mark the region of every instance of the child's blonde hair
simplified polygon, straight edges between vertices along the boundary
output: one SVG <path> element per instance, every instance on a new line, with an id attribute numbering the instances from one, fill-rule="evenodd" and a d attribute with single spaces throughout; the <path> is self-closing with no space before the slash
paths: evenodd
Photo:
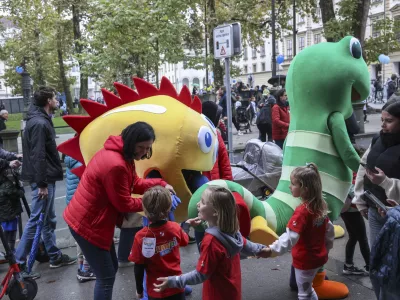
<path id="1" fill-rule="evenodd" d="M 311 213 L 315 214 L 316 218 L 322 218 L 326 216 L 328 212 L 327 203 L 323 198 L 322 191 L 322 184 L 318 168 L 315 163 L 309 163 L 303 167 L 296 167 L 291 174 L 295 180 L 299 183 L 302 189 L 302 193 L 301 196 Z"/>
<path id="2" fill-rule="evenodd" d="M 215 210 L 217 214 L 217 225 L 222 232 L 229 234 L 234 234 L 239 231 L 239 224 L 237 214 L 237 208 L 235 199 L 231 192 L 225 188 L 221 187 L 214 186 L 210 186 L 202 193 L 202 198 L 208 200 Z"/>
<path id="3" fill-rule="evenodd" d="M 143 209 L 145 214 L 149 221 L 154 222 L 168 218 L 168 214 L 171 209 L 172 205 L 172 201 L 170 193 L 168 190 L 161 186 L 156 186 L 151 188 L 144 193 L 142 200 Z"/>

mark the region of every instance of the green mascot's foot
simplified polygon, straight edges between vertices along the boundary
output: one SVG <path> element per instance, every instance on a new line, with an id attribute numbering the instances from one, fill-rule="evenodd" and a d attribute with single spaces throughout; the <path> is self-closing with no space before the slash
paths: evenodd
<path id="1" fill-rule="evenodd" d="M 319 299 L 342 299 L 346 298 L 349 294 L 349 291 L 346 285 L 342 283 L 333 281 L 325 280 L 325 278 L 326 272 L 319 272 L 315 277 L 313 282 L 313 286 L 316 292 Z"/>
<path id="2" fill-rule="evenodd" d="M 334 225 L 335 240 L 336 239 L 344 237 L 345 233 L 345 230 L 339 225 Z"/>

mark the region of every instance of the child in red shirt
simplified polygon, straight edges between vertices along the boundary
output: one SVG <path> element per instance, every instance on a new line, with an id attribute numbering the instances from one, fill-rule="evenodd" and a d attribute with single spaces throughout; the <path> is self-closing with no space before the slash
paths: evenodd
<path id="1" fill-rule="evenodd" d="M 295 269 L 296 280 L 298 288 L 298 299 L 303 300 L 308 299 L 317 300 L 318 298 L 312 286 L 314 278 L 318 271 L 328 261 L 328 251 L 333 247 L 334 233 L 334 228 L 327 216 L 327 205 L 322 196 L 322 185 L 320 176 L 316 165 L 311 163 L 304 167 L 298 167 L 291 173 L 290 180 L 290 188 L 291 192 L 294 197 L 300 197 L 302 204 L 297 207 L 292 217 L 289 221 L 285 233 L 279 237 L 279 239 L 269 246 L 268 250 L 277 255 L 281 255 L 292 248 L 293 265 Z"/>
<path id="2" fill-rule="evenodd" d="M 143 279 L 145 269 L 147 275 L 146 285 L 149 300 L 156 299 L 181 300 L 185 300 L 184 288 L 176 288 L 167 290 L 160 293 L 156 292 L 152 288 L 158 277 L 167 275 L 170 276 L 176 276 L 182 274 L 180 266 L 180 256 L 179 247 L 188 245 L 188 236 L 182 229 L 179 224 L 167 220 L 172 204 L 170 192 L 161 186 L 155 186 L 144 193 L 142 200 L 144 212 L 150 223 L 149 227 L 145 227 L 136 234 L 129 260 L 135 263 L 134 268 L 136 284 L 136 292 L 139 299 L 143 298 Z"/>
<path id="3" fill-rule="evenodd" d="M 198 226 L 202 221 L 206 221 L 209 227 L 206 231 L 204 238 L 201 244 L 201 251 L 196 270 L 179 276 L 173 276 L 157 278 L 162 284 L 155 284 L 155 291 L 162 293 L 170 288 L 182 288 L 187 284 L 193 285 L 204 282 L 202 300 L 241 300 L 241 281 L 240 252 L 250 255 L 257 255 L 262 257 L 268 253 L 267 248 L 263 245 L 250 242 L 243 238 L 239 231 L 239 227 L 236 204 L 234 197 L 230 191 L 222 187 L 210 186 L 203 192 L 201 200 L 198 205 L 199 215 L 197 218 L 186 221 L 194 226 Z"/>

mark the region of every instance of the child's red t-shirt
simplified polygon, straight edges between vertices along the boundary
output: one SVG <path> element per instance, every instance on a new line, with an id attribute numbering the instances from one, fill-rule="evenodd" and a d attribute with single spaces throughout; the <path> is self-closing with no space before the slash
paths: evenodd
<path id="1" fill-rule="evenodd" d="M 210 234 L 206 233 L 201 244 L 201 254 L 196 268 L 198 272 L 210 276 L 203 284 L 203 300 L 241 300 L 241 278 L 240 255 L 239 253 L 232 257 L 228 257 L 228 252 L 217 238 Z"/>
<path id="2" fill-rule="evenodd" d="M 180 263 L 180 254 L 179 247 L 188 245 L 189 236 L 188 236 L 177 223 L 169 221 L 158 227 L 145 227 L 136 234 L 131 252 L 129 258 L 129 260 L 135 263 L 145 265 L 146 273 L 146 280 L 147 292 L 150 297 L 157 298 L 162 298 L 167 297 L 184 292 L 184 289 L 167 289 L 160 293 L 154 291 L 154 283 L 161 284 L 156 279 L 160 277 L 177 276 L 182 274 Z M 150 258 L 146 258 L 142 253 L 142 245 L 144 237 L 151 238 L 156 238 L 156 245 L 155 254 Z"/>
<path id="3" fill-rule="evenodd" d="M 297 207 L 287 226 L 291 230 L 299 234 L 300 238 L 292 250 L 293 265 L 296 269 L 307 270 L 319 268 L 327 262 L 328 258 L 328 251 L 325 244 L 325 239 L 327 227 L 329 220 L 327 216 L 321 219 L 316 219 L 314 214 L 309 211 L 305 204 L 302 204 Z"/>

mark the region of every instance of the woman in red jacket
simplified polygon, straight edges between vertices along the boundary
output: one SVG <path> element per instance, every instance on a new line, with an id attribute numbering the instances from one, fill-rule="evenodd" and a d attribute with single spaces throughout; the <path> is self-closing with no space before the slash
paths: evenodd
<path id="1" fill-rule="evenodd" d="M 286 91 L 285 89 L 280 89 L 276 95 L 277 100 L 277 104 L 272 107 L 272 137 L 276 144 L 283 150 L 283 145 L 288 132 L 289 125 L 290 121 L 289 108 Z"/>
<path id="2" fill-rule="evenodd" d="M 174 192 L 172 187 L 161 179 L 141 179 L 136 175 L 134 160 L 149 159 L 152 154 L 152 145 L 155 139 L 154 129 L 149 124 L 142 122 L 137 122 L 125 128 L 120 136 L 110 136 L 106 141 L 103 148 L 96 153 L 87 166 L 79 185 L 71 201 L 64 212 L 64 218 L 73 236 L 81 248 L 87 260 L 92 267 L 96 277 L 96 284 L 94 290 L 94 300 L 112 300 L 112 294 L 118 263 L 113 241 L 114 228 L 118 224 L 122 224 L 123 213 L 142 211 L 142 203 L 140 198 L 132 198 L 131 193 L 142 194 L 153 186 L 160 185 Z"/>
<path id="3" fill-rule="evenodd" d="M 220 107 L 215 103 L 211 101 L 207 101 L 202 104 L 202 112 L 214 125 L 217 129 L 218 140 L 219 144 L 218 151 L 218 155 L 214 166 L 212 170 L 208 172 L 203 172 L 203 175 L 207 177 L 210 181 L 218 179 L 233 180 L 231 167 L 229 157 L 224 141 L 220 132 L 218 128 L 219 122 L 222 112 L 222 107 Z"/>

